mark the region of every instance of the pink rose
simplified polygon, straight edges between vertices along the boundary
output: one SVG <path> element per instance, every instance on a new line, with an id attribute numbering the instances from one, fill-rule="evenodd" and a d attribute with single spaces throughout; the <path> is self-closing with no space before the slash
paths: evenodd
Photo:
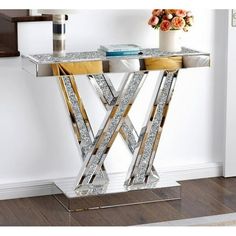
<path id="1" fill-rule="evenodd" d="M 149 19 L 148 24 L 152 26 L 156 26 L 158 24 L 159 20 L 159 18 L 155 16 L 153 16 Z"/>
<path id="2" fill-rule="evenodd" d="M 152 11 L 152 15 L 155 16 L 160 16 L 162 12 L 162 9 L 155 9 Z"/>
<path id="3" fill-rule="evenodd" d="M 185 20 L 181 17 L 177 17 L 179 16 L 175 17 L 174 17 L 171 22 L 172 27 L 175 29 L 180 30 L 178 29 L 183 29 L 185 25 Z"/>
<path id="4" fill-rule="evenodd" d="M 178 9 L 177 9 L 175 13 L 177 17 L 178 16 L 181 17 L 185 17 L 187 13 L 187 11 L 186 10 Z"/>
<path id="5" fill-rule="evenodd" d="M 170 21 L 166 20 L 163 20 L 160 25 L 160 30 L 165 31 L 169 31 L 171 27 L 171 25 Z"/>

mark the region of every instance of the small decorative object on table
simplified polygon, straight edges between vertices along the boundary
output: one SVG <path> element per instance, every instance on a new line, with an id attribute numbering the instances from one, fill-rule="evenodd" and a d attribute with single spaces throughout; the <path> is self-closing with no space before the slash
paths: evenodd
<path id="1" fill-rule="evenodd" d="M 160 28 L 159 35 L 159 46 L 160 50 L 164 51 L 168 51 L 172 52 L 181 51 L 181 40 L 180 42 L 182 32 L 188 32 L 189 28 L 193 25 L 193 18 L 194 18 L 191 12 L 186 10 L 180 9 L 155 9 L 152 11 L 152 15 L 148 22 L 148 24 L 152 26 L 155 30 Z"/>
<path id="2" fill-rule="evenodd" d="M 130 72 L 136 71 L 140 69 L 140 64 L 138 59 L 131 59 L 133 58 L 125 59 L 120 59 L 120 57 L 124 57 L 125 56 L 130 57 L 140 55 L 142 54 L 140 46 L 133 44 L 115 44 L 111 45 L 101 45 L 99 51 L 102 51 L 106 57 L 111 57 L 116 58 L 117 56 L 117 60 L 113 60 L 109 61 L 109 68 L 110 72 L 115 72 L 119 71 Z"/>
<path id="3" fill-rule="evenodd" d="M 133 44 L 113 44 L 111 45 L 102 45 L 100 46 L 100 50 L 107 56 L 123 56 L 138 55 L 140 53 L 141 47 L 137 45 Z"/>
<path id="4" fill-rule="evenodd" d="M 73 14 L 78 13 L 78 10 L 72 9 L 39 9 L 36 11 L 40 14 L 52 14 L 53 16 L 53 25 L 52 23 L 53 29 L 52 27 L 53 35 L 53 53 L 55 57 L 64 57 L 66 54 L 66 48 L 65 44 L 66 40 L 66 21 L 68 18 L 67 14 Z"/>

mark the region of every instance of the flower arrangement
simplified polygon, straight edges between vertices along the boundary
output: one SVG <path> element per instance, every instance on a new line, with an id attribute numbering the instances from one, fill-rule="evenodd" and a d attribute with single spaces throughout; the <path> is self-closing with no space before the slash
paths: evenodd
<path id="1" fill-rule="evenodd" d="M 160 28 L 161 31 L 178 30 L 182 30 L 186 32 L 190 29 L 188 28 L 193 25 L 193 20 L 194 18 L 191 12 L 186 10 L 180 9 L 155 9 L 152 11 L 152 15 L 148 22 L 149 25 L 156 29 Z"/>

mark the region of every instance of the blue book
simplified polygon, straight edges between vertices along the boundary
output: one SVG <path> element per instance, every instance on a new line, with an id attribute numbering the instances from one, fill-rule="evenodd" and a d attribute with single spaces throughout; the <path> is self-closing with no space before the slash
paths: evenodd
<path id="1" fill-rule="evenodd" d="M 100 50 L 101 50 L 107 53 L 107 52 L 111 53 L 112 52 L 125 52 L 123 53 L 132 52 L 136 52 L 141 50 L 141 47 L 137 46 L 139 45 L 131 44 L 116 44 L 112 45 L 102 45 L 100 46 Z"/>
<path id="2" fill-rule="evenodd" d="M 142 53 L 139 51 L 121 51 L 117 52 L 104 52 L 106 56 L 124 56 L 135 55 L 139 55 Z"/>

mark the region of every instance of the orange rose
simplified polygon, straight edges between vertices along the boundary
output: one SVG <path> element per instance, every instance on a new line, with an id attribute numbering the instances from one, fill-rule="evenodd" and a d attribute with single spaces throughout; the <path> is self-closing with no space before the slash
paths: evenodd
<path id="1" fill-rule="evenodd" d="M 187 11 L 186 10 L 179 9 L 177 10 L 176 10 L 175 14 L 177 15 L 175 16 L 184 17 L 185 17 L 187 13 Z"/>
<path id="2" fill-rule="evenodd" d="M 165 9 L 165 14 L 168 14 L 166 15 L 171 14 L 175 14 L 176 13 L 176 9 Z"/>
<path id="3" fill-rule="evenodd" d="M 162 12 L 162 9 L 155 9 L 152 11 L 152 15 L 155 16 L 160 16 Z"/>
<path id="4" fill-rule="evenodd" d="M 185 22 L 183 18 L 181 17 L 176 16 L 176 17 L 173 18 L 171 22 L 172 27 L 175 29 L 180 30 L 178 29 L 183 29 L 185 25 Z"/>
<path id="5" fill-rule="evenodd" d="M 153 16 L 149 19 L 148 23 L 149 25 L 154 26 L 158 24 L 159 20 L 159 18 L 155 16 Z"/>
<path id="6" fill-rule="evenodd" d="M 170 21 L 166 20 L 163 20 L 160 25 L 160 30 L 165 31 L 169 31 L 171 27 L 171 25 Z"/>

